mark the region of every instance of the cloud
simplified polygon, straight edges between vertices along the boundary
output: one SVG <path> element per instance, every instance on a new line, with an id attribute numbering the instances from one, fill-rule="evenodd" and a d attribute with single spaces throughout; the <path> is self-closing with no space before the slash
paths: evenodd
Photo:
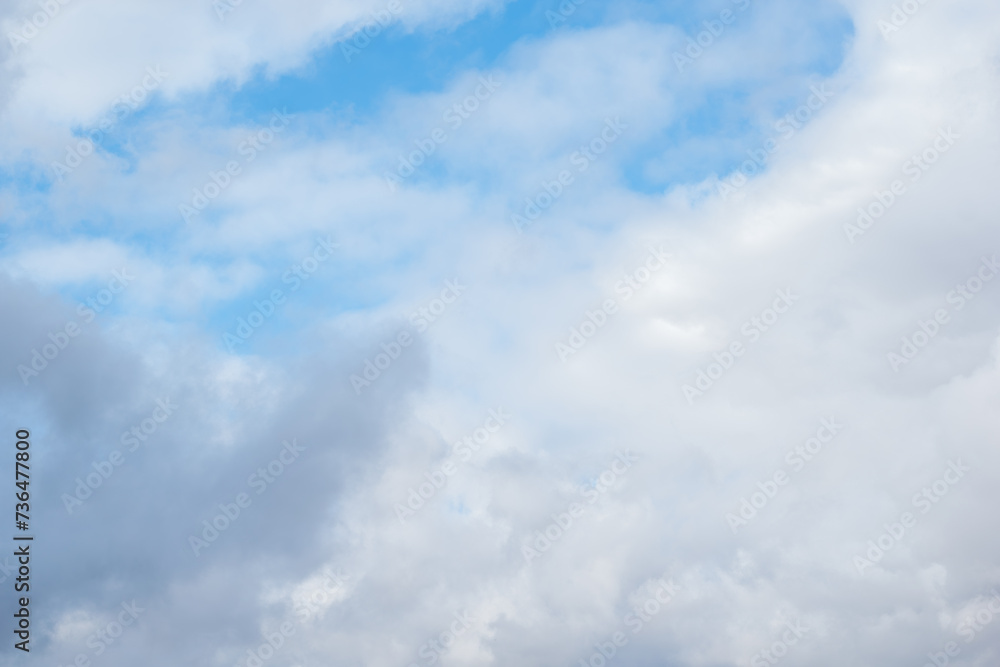
<path id="1" fill-rule="evenodd" d="M 726 2 L 665 22 L 613 16 L 512 40 L 497 58 L 463 62 L 439 89 L 387 92 L 355 118 L 301 109 L 248 159 L 239 146 L 266 128 L 272 109 L 263 103 L 238 120 L 202 107 L 233 103 L 213 85 L 243 86 L 258 71 L 302 75 L 316 53 L 363 23 L 377 4 L 275 8 L 244 2 L 220 22 L 209 5 L 66 5 L 23 51 L 8 57 L 5 123 L 16 132 L 0 173 L 46 168 L 77 127 L 98 119 L 147 65 L 162 62 L 170 73 L 155 102 L 129 118 L 122 145 L 103 148 L 62 180 L 0 180 L 9 236 L 2 250 L 4 428 L 31 428 L 39 482 L 33 490 L 39 536 L 36 642 L 44 660 L 67 665 L 80 653 L 106 664 L 274 664 L 574 664 L 601 654 L 609 664 L 757 665 L 779 656 L 786 664 L 918 664 L 953 640 L 970 663 L 996 651 L 996 628 L 988 623 L 968 641 L 968 619 L 997 584 L 995 539 L 981 514 L 994 500 L 1000 335 L 991 263 L 1000 251 L 989 179 L 995 165 L 998 14 L 988 2 L 955 9 L 928 3 L 885 36 L 879 26 L 895 10 L 867 3 L 753 6 L 684 72 L 672 57 Z M 509 17 L 497 4 L 426 3 L 405 8 L 402 27 L 437 40 L 484 12 L 506 30 Z M 234 159 L 241 170 L 187 223 L 177 210 Z M 100 656 L 94 640 L 132 600 L 144 611 Z M 225 341 L 275 290 L 285 299 L 232 349 Z M 85 308 L 126 264 L 137 278 L 90 318 Z M 436 149 L 392 190 L 384 178 L 431 137 Z M 312 271 L 306 263 L 324 238 L 337 248 Z M 533 202 L 540 212 L 520 233 L 510 219 Z M 766 158 L 740 179 L 748 154 L 770 141 Z M 472 96 L 476 107 L 456 125 L 446 113 Z M 626 126 L 614 142 L 601 133 L 618 116 Z M 489 434 L 491 412 L 510 416 Z M 652 605 L 665 581 L 676 592 Z"/>

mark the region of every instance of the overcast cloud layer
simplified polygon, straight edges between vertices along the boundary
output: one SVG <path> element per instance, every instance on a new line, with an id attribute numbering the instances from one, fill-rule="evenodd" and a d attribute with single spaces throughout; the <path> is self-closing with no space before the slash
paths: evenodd
<path id="1" fill-rule="evenodd" d="M 0 550 L 1 665 L 368 667 L 609 665 L 690 667 L 998 665 L 1000 651 L 1000 535 L 994 515 L 1000 500 L 1000 250 L 999 127 L 1000 9 L 995 2 L 723 0 L 676 2 L 380 0 L 7 1 L 0 6 L 0 424 L 3 480 L 14 480 L 14 431 L 32 431 L 32 652 L 13 648 L 14 547 Z"/>

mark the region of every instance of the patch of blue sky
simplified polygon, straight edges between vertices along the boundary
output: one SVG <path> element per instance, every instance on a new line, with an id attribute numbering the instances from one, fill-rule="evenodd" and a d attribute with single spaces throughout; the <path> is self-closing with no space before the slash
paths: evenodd
<path id="1" fill-rule="evenodd" d="M 272 79 L 260 72 L 237 90 L 231 83 L 220 84 L 207 95 L 189 96 L 172 109 L 157 96 L 118 123 L 102 140 L 100 148 L 133 164 L 151 138 L 145 133 L 183 108 L 184 115 L 202 115 L 220 124 L 259 124 L 266 121 L 274 108 L 287 108 L 290 113 L 323 111 L 355 123 L 377 119 L 386 100 L 397 94 L 436 93 L 447 87 L 455 76 L 470 69 L 488 70 L 501 64 L 512 46 L 522 39 L 541 39 L 553 31 L 588 28 L 615 21 L 640 19 L 675 24 L 689 32 L 732 2 L 717 2 L 705 7 L 661 2 L 603 3 L 587 0 L 568 15 L 558 2 L 527 2 L 519 0 L 492 12 L 486 11 L 454 28 L 405 32 L 399 24 L 388 28 L 348 62 L 338 42 L 317 51 L 307 67 Z M 728 174 L 775 132 L 773 121 L 802 103 L 810 95 L 808 85 L 776 91 L 767 89 L 774 79 L 800 73 L 799 81 L 820 80 L 837 70 L 854 28 L 845 15 L 831 10 L 802 25 L 803 38 L 778 49 L 779 71 L 755 73 L 753 81 L 730 81 L 715 90 L 693 90 L 682 117 L 620 157 L 624 185 L 637 192 L 655 194 L 679 183 L 699 182 L 712 174 Z M 293 297 L 321 306 L 325 315 L 380 306 L 393 296 L 388 289 L 361 279 L 373 266 L 356 264 L 320 268 L 323 274 Z M 224 332 L 273 286 L 287 290 L 280 280 L 288 265 L 269 261 L 259 290 L 250 290 L 205 314 L 214 328 Z M 49 187 L 43 171 L 19 169 L 0 172 L 0 187 L 43 190 Z M 430 160 L 412 184 L 462 178 Z M 100 220 L 81 220 L 77 232 L 97 235 L 109 222 Z M 171 238 L 150 233 L 145 242 L 148 249 Z M 553 11 L 567 20 L 552 22 Z M 490 179 L 488 168 L 479 178 Z M 736 29 L 750 29 L 750 21 Z M 211 222 L 202 214 L 200 223 Z M 358 284 L 370 284 L 361 292 Z M 393 258 L 394 264 L 408 260 Z"/>
<path id="2" fill-rule="evenodd" d="M 27 155 L 5 164 L 6 166 L 0 165 L 0 190 L 6 190 L 21 196 L 35 193 L 42 194 L 49 194 L 52 182 L 52 174 L 46 171 L 45 166 L 37 162 L 27 159 Z M 3 222 L 4 213 L 0 208 L 0 223 Z"/>
<path id="3" fill-rule="evenodd" d="M 513 43 L 528 35 L 542 33 L 548 29 L 546 22 L 533 15 L 534 5 L 526 2 L 513 2 L 496 13 L 485 12 L 452 29 L 418 29 L 409 33 L 398 22 L 375 36 L 360 50 L 353 38 L 330 44 L 315 53 L 307 66 L 272 79 L 261 70 L 237 90 L 230 84 L 221 84 L 215 94 L 230 96 L 230 109 L 235 119 L 257 120 L 275 108 L 287 108 L 290 113 L 322 111 L 352 122 L 362 122 L 379 114 L 385 101 L 394 94 L 416 95 L 440 91 L 462 71 L 492 68 Z M 358 50 L 345 54 L 345 45 Z"/>
<path id="4" fill-rule="evenodd" d="M 634 191 L 655 195 L 678 185 L 698 183 L 715 174 L 721 177 L 734 171 L 748 158 L 747 153 L 761 148 L 768 139 L 780 137 L 782 133 L 774 124 L 806 102 L 812 94 L 811 86 L 820 84 L 840 68 L 849 41 L 853 36 L 853 23 L 845 16 L 828 16 L 829 22 L 810 26 L 808 38 L 811 49 L 789 47 L 785 50 L 780 76 L 791 83 L 780 89 L 771 89 L 771 80 L 779 74 L 761 73 L 756 80 L 733 82 L 724 87 L 706 91 L 673 124 L 632 152 L 623 168 L 625 184 Z M 689 74 L 696 76 L 697 60 Z"/>
<path id="5" fill-rule="evenodd" d="M 399 22 L 388 27 L 355 52 L 344 54 L 344 45 L 357 49 L 353 39 L 332 43 L 315 52 L 308 65 L 272 79 L 261 69 L 238 89 L 233 82 L 221 82 L 208 94 L 183 102 L 189 112 L 204 115 L 221 124 L 260 124 L 277 108 L 297 112 L 324 112 L 343 122 L 363 124 L 378 117 L 385 102 L 395 96 L 440 92 L 462 71 L 491 69 L 502 63 L 510 48 L 522 39 L 539 39 L 556 30 L 590 28 L 612 21 L 637 19 L 671 23 L 690 33 L 724 9 L 738 6 L 729 0 L 693 6 L 675 2 L 632 2 L 619 4 L 586 0 L 578 5 L 573 0 L 533 2 L 515 1 L 448 29 L 421 28 L 407 33 Z M 702 105 L 689 108 L 684 118 L 635 150 L 624 167 L 625 184 L 637 192 L 656 193 L 679 183 L 700 181 L 712 173 L 727 173 L 740 164 L 746 151 L 760 145 L 772 130 L 767 124 L 746 122 L 766 115 L 758 106 L 741 105 L 744 82 L 731 82 L 729 89 L 705 95 Z M 777 46 L 781 75 L 797 72 L 823 77 L 837 70 L 853 27 L 845 12 L 828 9 L 815 20 L 799 19 L 799 38 Z M 155 102 L 117 126 L 102 143 L 101 149 L 135 164 L 131 129 L 162 110 Z M 801 102 L 794 98 L 755 101 L 771 105 L 770 116 L 776 118 Z M 428 165 L 422 176 L 433 183 L 447 174 Z M 750 20 L 732 27 L 732 32 L 749 29 Z M 801 100 L 808 96 L 808 87 L 798 92 Z M 688 74 L 697 77 L 697 62 Z"/>
<path id="6" fill-rule="evenodd" d="M 407 32 L 399 22 L 382 31 L 360 50 L 353 38 L 330 44 L 317 51 L 307 65 L 295 71 L 270 79 L 262 68 L 246 83 L 237 89 L 232 83 L 221 83 L 212 94 L 229 96 L 234 122 L 259 119 L 275 108 L 287 108 L 291 113 L 325 111 L 341 118 L 361 122 L 378 114 L 386 100 L 395 95 L 415 95 L 440 92 L 460 73 L 472 70 L 485 71 L 501 65 L 511 48 L 524 39 L 538 40 L 555 31 L 571 29 L 581 30 L 606 24 L 608 20 L 632 20 L 621 14 L 616 3 L 585 0 L 578 5 L 572 0 L 545 0 L 538 2 L 515 0 L 497 9 L 482 11 L 474 18 L 449 29 L 420 28 Z M 671 9 L 644 13 L 659 20 L 670 19 L 689 11 L 680 3 L 667 3 Z M 345 54 L 346 46 L 359 50 Z M 653 6 L 664 3 L 637 3 Z"/>
<path id="7" fill-rule="evenodd" d="M 447 506 L 449 511 L 455 514 L 466 516 L 471 514 L 471 508 L 466 505 L 462 499 L 448 499 Z"/>
<path id="8" fill-rule="evenodd" d="M 219 332 L 218 341 L 221 346 L 224 332 L 234 333 L 240 319 L 247 320 L 253 311 L 265 312 L 272 309 L 268 303 L 276 289 L 281 293 L 273 315 L 266 318 L 260 332 L 272 335 L 292 333 L 316 323 L 319 318 L 331 318 L 342 314 L 376 309 L 392 301 L 398 290 L 392 287 L 392 278 L 387 275 L 385 280 L 371 281 L 371 275 L 396 273 L 407 260 L 398 258 L 391 260 L 395 270 L 388 272 L 384 263 L 350 261 L 341 253 L 322 263 L 306 281 L 290 269 L 292 262 L 276 263 L 270 262 L 256 285 L 233 298 L 212 306 L 203 313 L 202 321 L 207 330 Z M 247 353 L 269 338 L 266 334 L 255 342 L 256 335 L 239 348 L 238 352 Z M 396 313 L 387 315 L 387 320 L 397 316 L 402 321 L 410 314 L 401 310 Z"/>

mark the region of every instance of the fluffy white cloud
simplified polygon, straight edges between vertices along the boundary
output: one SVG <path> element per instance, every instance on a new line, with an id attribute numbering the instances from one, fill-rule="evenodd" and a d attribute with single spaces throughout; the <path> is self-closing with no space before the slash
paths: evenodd
<path id="1" fill-rule="evenodd" d="M 43 195 L 8 196 L 23 220 L 40 211 L 52 222 L 9 240 L 0 298 L 15 317 L 3 336 L 7 428 L 34 421 L 50 493 L 38 503 L 71 559 L 51 548 L 40 560 L 52 575 L 45 657 L 64 665 L 88 649 L 86 637 L 134 597 L 147 611 L 107 653 L 104 664 L 240 664 L 289 624 L 269 664 L 482 665 L 579 664 L 623 637 L 608 664 L 760 665 L 771 656 L 789 665 L 920 664 L 955 641 L 964 664 L 984 664 L 997 649 L 998 625 L 968 625 L 1000 582 L 987 512 L 996 502 L 1000 328 L 993 268 L 1000 251 L 994 188 L 1000 13 L 985 1 L 961 9 L 927 2 L 896 31 L 879 30 L 894 8 L 848 2 L 855 33 L 841 68 L 824 82 L 795 70 L 762 81 L 775 56 L 765 47 L 796 33 L 798 14 L 763 8 L 681 74 L 671 55 L 686 42 L 680 29 L 628 21 L 522 41 L 490 71 L 463 71 L 443 91 L 395 98 L 367 122 L 344 128 L 320 114 L 301 114 L 188 225 L 177 209 L 234 155 L 252 127 L 217 128 L 182 107 L 138 126 L 148 139 L 129 170 L 96 156 Z M 243 77 L 257 64 L 287 71 L 376 6 L 300 6 L 280 11 L 246 2 L 220 24 L 208 6 L 69 5 L 14 63 L 23 70 L 8 88 L 7 119 L 27 132 L 9 143 L 49 150 L 58 143 L 32 133 L 98 116 L 140 63 L 173 62 L 167 96 Z M 743 182 L 726 172 L 655 195 L 629 189 L 624 171 L 665 169 L 642 150 L 724 85 L 752 87 L 746 114 L 780 140 L 764 171 L 721 194 L 719 184 Z M 121 310 L 101 314 L 26 386 L 15 370 L 79 314 L 44 291 L 91 284 L 126 259 L 139 276 Z M 482 75 L 503 84 L 442 143 L 429 164 L 391 193 L 383 176 L 475 89 Z M 57 496 L 73 490 L 168 395 L 179 405 L 171 418 L 71 515 Z M 233 355 L 221 337 L 276 287 L 289 299 Z M 811 84 L 830 92 L 802 127 L 783 137 L 768 112 L 776 98 L 807 101 Z M 598 135 L 608 116 L 621 116 L 630 127 L 585 171 L 577 171 L 570 154 Z M 564 169 L 575 179 L 522 235 L 510 220 Z M 329 235 L 340 252 L 293 291 L 283 277 Z M 242 494 L 253 502 L 197 556 L 189 542 Z M 253 481 L 292 437 L 306 447 L 300 463 L 284 463 L 258 497 Z M 448 25 L 475 10 L 443 4 L 412 9 L 408 24 Z M 102 239 L 58 240 L 83 222 L 100 227 Z M 93 46 L 87 35 L 106 34 L 112 14 L 124 38 Z M 727 140 L 698 137 L 679 142 L 679 154 Z M 450 304 L 442 296 L 448 279 L 463 286 Z M 873 218 L 859 227 L 859 206 Z M 404 330 L 414 343 L 394 346 Z"/>

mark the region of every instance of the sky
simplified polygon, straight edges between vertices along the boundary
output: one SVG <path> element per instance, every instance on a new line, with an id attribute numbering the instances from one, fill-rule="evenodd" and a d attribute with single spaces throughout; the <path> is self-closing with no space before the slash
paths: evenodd
<path id="1" fill-rule="evenodd" d="M 29 432 L 30 590 L 17 593 L 17 541 L 0 550 L 1 665 L 267 667 L 587 666 L 684 667 L 996 665 L 1000 651 L 1000 537 L 990 511 L 1000 500 L 1000 235 L 997 188 L 1000 9 L 990 1 L 827 1 L 371 0 L 267 2 L 260 0 L 9 0 L 0 5 L 0 428 L 0 466 L 14 514 L 17 440 Z M 30 609 L 30 643 L 18 649 L 14 613 Z"/>

